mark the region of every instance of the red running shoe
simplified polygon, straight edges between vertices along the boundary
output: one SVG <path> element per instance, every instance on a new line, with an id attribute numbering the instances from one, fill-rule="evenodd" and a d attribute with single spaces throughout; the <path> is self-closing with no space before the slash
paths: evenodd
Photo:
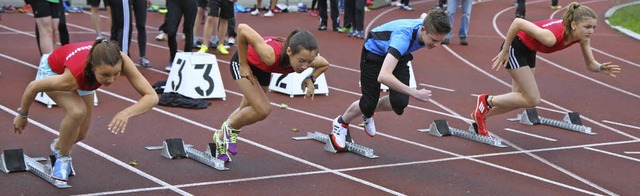
<path id="1" fill-rule="evenodd" d="M 487 97 L 490 95 L 486 94 L 483 94 L 479 96 L 478 95 L 476 108 L 475 110 L 472 114 L 472 117 L 478 125 L 477 134 L 485 136 L 489 135 L 486 125 L 486 119 L 485 115 L 489 112 L 490 108 L 488 103 L 487 102 Z"/>

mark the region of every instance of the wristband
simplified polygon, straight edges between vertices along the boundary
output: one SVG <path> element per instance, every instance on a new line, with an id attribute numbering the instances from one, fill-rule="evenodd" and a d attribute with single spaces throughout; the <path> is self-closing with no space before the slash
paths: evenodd
<path id="1" fill-rule="evenodd" d="M 315 84 L 316 81 L 313 75 L 311 74 L 308 76 L 306 77 L 309 78 L 312 82 L 313 83 Z"/>
<path id="2" fill-rule="evenodd" d="M 603 72 L 604 68 L 604 67 L 601 63 L 598 68 L 599 72 Z"/>
<path id="3" fill-rule="evenodd" d="M 21 117 L 26 118 L 28 117 L 28 112 L 23 112 L 20 107 L 19 109 L 18 107 L 17 111 Z"/>

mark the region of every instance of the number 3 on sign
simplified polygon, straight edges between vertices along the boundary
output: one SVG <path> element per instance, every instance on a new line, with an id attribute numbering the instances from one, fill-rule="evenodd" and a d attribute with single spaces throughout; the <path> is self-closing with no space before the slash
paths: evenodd
<path id="1" fill-rule="evenodd" d="M 164 93 L 175 92 L 185 96 L 197 99 L 219 98 L 226 99 L 225 91 L 216 58 L 214 55 L 206 53 L 182 52 L 176 54 L 171 71 L 169 75 Z"/>

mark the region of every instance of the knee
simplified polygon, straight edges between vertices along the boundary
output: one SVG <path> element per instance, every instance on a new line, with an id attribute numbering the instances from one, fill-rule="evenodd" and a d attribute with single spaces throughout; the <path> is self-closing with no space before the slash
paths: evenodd
<path id="1" fill-rule="evenodd" d="M 260 106 L 255 107 L 256 115 L 258 118 L 258 120 L 263 120 L 270 114 L 271 110 L 271 106 L 267 104 L 268 105 Z"/>
<path id="2" fill-rule="evenodd" d="M 67 109 L 66 114 L 69 118 L 76 120 L 82 121 L 87 113 L 87 112 L 86 108 L 82 107 L 75 107 Z"/>
<path id="3" fill-rule="evenodd" d="M 396 98 L 390 97 L 390 101 L 393 111 L 398 115 L 402 115 L 404 111 L 404 110 L 408 105 L 409 101 L 408 97 L 404 97 Z"/>

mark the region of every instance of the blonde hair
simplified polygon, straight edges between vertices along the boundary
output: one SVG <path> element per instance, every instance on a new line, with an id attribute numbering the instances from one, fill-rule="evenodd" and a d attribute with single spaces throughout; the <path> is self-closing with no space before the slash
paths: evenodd
<path id="1" fill-rule="evenodd" d="M 580 4 L 576 2 L 572 2 L 568 7 L 568 9 L 564 14 L 562 18 L 563 18 L 563 22 L 565 29 L 565 34 L 570 34 L 573 30 L 571 26 L 571 23 L 575 21 L 577 23 L 581 22 L 583 20 L 587 17 L 594 18 L 592 19 L 596 19 L 598 18 L 595 12 L 590 8 L 586 6 Z"/>

